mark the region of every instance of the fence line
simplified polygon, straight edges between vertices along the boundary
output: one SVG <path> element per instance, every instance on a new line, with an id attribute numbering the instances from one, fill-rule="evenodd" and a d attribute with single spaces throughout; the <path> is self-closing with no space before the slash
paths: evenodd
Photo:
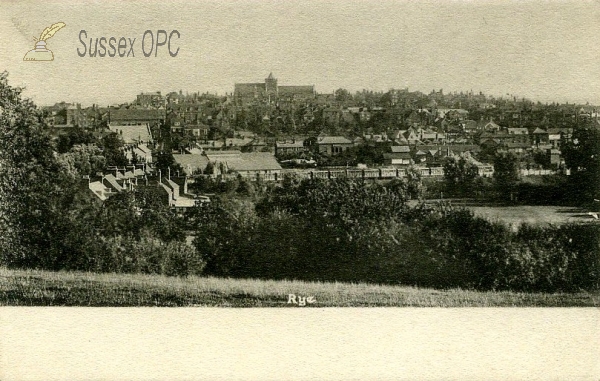
<path id="1" fill-rule="evenodd" d="M 406 169 L 394 168 L 380 168 L 378 169 L 339 169 L 317 170 L 284 170 L 280 173 L 248 173 L 242 174 L 234 173 L 215 175 L 196 175 L 203 177 L 219 178 L 223 180 L 229 180 L 238 178 L 238 176 L 252 180 L 273 181 L 282 181 L 285 174 L 294 174 L 301 178 L 320 179 L 350 178 L 357 179 L 389 179 L 406 177 Z M 422 177 L 442 177 L 444 172 L 442 167 L 433 167 L 431 168 L 420 168 L 418 169 Z"/>
<path id="2" fill-rule="evenodd" d="M 336 169 L 318 170 L 286 169 L 280 172 L 268 172 L 264 173 L 254 172 L 250 172 L 242 174 L 234 173 L 215 175 L 196 175 L 207 177 L 216 178 L 220 178 L 224 180 L 237 178 L 240 175 L 245 178 L 255 181 L 259 179 L 263 181 L 282 181 L 285 174 L 294 174 L 301 178 L 320 179 L 350 178 L 357 179 L 389 179 L 406 177 L 406 169 L 400 168 L 357 169 Z M 421 176 L 433 178 L 445 176 L 443 167 L 431 167 L 429 168 L 417 168 Z M 528 176 L 539 175 L 543 176 L 556 174 L 559 172 L 552 170 L 546 170 L 533 169 L 529 170 L 523 169 L 519 171 L 522 176 Z M 485 165 L 483 166 L 478 166 L 478 174 L 482 177 L 492 177 L 494 172 L 493 165 Z"/>

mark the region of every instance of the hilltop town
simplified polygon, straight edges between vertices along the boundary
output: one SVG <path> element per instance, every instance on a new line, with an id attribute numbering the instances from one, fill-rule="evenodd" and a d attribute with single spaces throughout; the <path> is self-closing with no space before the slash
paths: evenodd
<path id="1" fill-rule="evenodd" d="M 391 89 L 386 92 L 361 91 L 354 94 L 341 88 L 332 93 L 318 93 L 313 85 L 281 85 L 271 72 L 262 82 L 236 83 L 232 92 L 222 96 L 207 93 L 161 92 L 141 93 L 130 103 L 105 107 L 62 103 L 43 108 L 45 118 L 52 134 L 64 151 L 77 144 L 92 143 L 111 151 L 104 166 L 88 178 L 89 188 L 101 201 L 125 189 L 150 183 L 163 187 L 166 201 L 172 207 L 190 207 L 205 199 L 188 191 L 188 185 L 197 177 L 228 178 L 239 176 L 253 180 L 260 179 L 270 181 L 282 180 L 285 173 L 292 172 L 301 177 L 334 177 L 343 176 L 377 178 L 403 177 L 410 166 L 426 177 L 442 179 L 448 158 L 463 159 L 475 167 L 479 177 L 493 177 L 495 154 L 506 152 L 517 158 L 519 175 L 569 174 L 562 148 L 573 143 L 574 131 L 585 128 L 600 129 L 599 109 L 591 105 L 542 103 L 509 96 L 497 98 L 480 93 L 434 90 L 427 94 L 407 89 Z"/>

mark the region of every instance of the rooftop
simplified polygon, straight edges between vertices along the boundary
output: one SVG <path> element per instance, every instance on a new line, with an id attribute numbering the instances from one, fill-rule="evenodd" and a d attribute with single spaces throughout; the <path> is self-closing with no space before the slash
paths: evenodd
<path id="1" fill-rule="evenodd" d="M 318 144 L 352 144 L 352 142 L 348 139 L 342 136 L 325 136 L 323 137 L 318 139 Z"/>
<path id="2" fill-rule="evenodd" d="M 186 175 L 191 175 L 198 170 L 203 171 L 206 167 L 209 161 L 207 157 L 203 155 L 197 154 L 173 154 L 175 162 L 179 164 L 183 169 Z"/>
<path id="3" fill-rule="evenodd" d="M 133 125 L 127 125 L 109 124 L 110 131 L 115 132 L 122 138 L 125 144 L 131 144 L 145 142 L 152 142 L 152 136 L 150 130 L 149 124 Z"/>

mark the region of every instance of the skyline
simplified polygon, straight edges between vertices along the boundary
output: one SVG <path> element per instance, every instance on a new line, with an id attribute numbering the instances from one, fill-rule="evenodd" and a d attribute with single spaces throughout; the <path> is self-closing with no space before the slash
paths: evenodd
<path id="1" fill-rule="evenodd" d="M 496 1 L 472 2 L 451 1 L 438 4 L 427 2 L 359 2 L 351 4 L 317 1 L 290 4 L 260 1 L 181 3 L 89 3 L 72 5 L 60 2 L 45 2 L 42 13 L 38 2 L 0 4 L 0 70 L 8 70 L 10 85 L 27 87 L 23 94 L 42 106 L 62 101 L 101 105 L 129 102 L 140 92 L 176 91 L 225 94 L 233 92 L 234 83 L 261 82 L 271 71 L 282 85 L 314 85 L 318 93 L 330 93 L 344 87 L 353 93 L 364 89 L 376 91 L 404 88 L 425 93 L 441 89 L 446 93 L 471 91 L 496 97 L 512 95 L 542 102 L 600 104 L 600 68 L 596 46 L 600 31 L 600 7 L 598 2 L 567 2 L 551 3 L 539 1 L 500 3 Z M 137 44 L 135 58 L 82 58 L 77 53 L 80 30 L 86 30 L 88 38 L 117 37 L 136 38 L 139 45 L 146 29 L 178 30 L 182 37 L 176 41 L 181 52 L 172 58 L 163 49 L 158 56 L 145 57 Z M 33 47 L 33 40 L 46 26 L 62 20 L 67 26 L 47 42 L 56 57 L 54 62 L 22 62 L 23 55 Z"/>

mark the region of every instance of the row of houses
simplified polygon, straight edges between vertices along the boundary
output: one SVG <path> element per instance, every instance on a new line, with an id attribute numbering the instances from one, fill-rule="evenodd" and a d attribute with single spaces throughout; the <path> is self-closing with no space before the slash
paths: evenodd
<path id="1" fill-rule="evenodd" d="M 146 171 L 139 169 L 134 169 L 129 171 L 126 168 L 122 169 L 115 169 L 114 173 L 108 173 L 103 175 L 98 179 L 94 181 L 88 180 L 88 188 L 95 197 L 100 201 L 104 201 L 113 195 L 126 191 L 131 191 L 137 188 L 143 187 L 152 189 L 161 194 L 165 203 L 171 207 L 176 208 L 185 208 L 194 206 L 199 202 L 198 198 L 193 195 L 187 194 L 187 178 L 184 177 L 172 178 L 170 174 L 151 174 Z"/>

